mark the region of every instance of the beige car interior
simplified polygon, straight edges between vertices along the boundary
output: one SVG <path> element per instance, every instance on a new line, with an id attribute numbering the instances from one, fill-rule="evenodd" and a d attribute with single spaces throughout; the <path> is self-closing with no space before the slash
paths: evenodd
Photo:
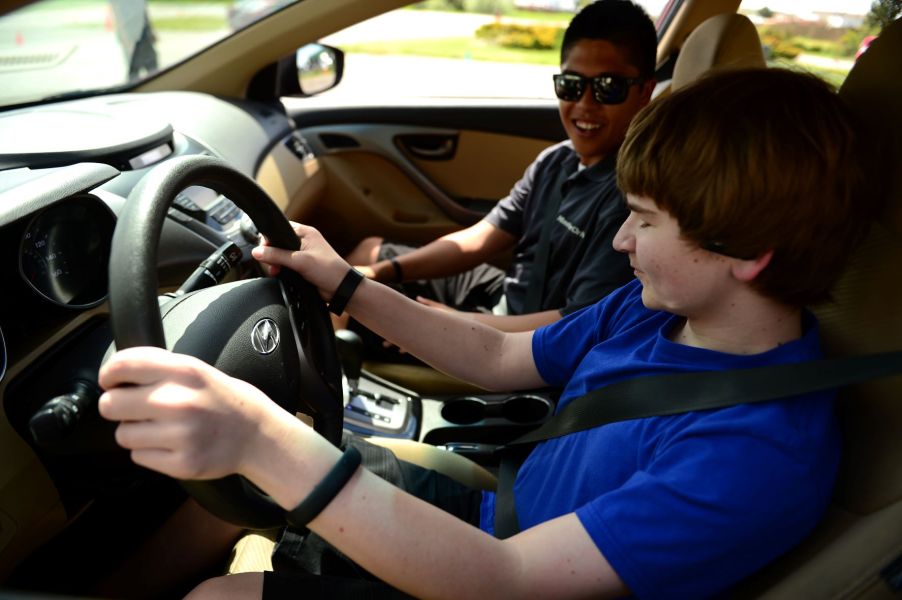
<path id="1" fill-rule="evenodd" d="M 664 96 L 689 84 L 706 73 L 722 69 L 762 67 L 766 66 L 760 38 L 754 25 L 746 16 L 735 13 L 724 13 L 709 18 L 703 22 L 687 37 L 674 66 L 673 76 L 668 86 L 660 87 L 656 97 Z"/>

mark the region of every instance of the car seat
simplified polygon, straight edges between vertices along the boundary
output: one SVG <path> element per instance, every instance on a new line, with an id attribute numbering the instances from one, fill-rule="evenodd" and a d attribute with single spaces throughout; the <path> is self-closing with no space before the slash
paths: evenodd
<path id="1" fill-rule="evenodd" d="M 899 598 L 902 593 L 902 377 L 894 377 L 841 390 L 838 407 L 844 434 L 843 460 L 832 504 L 825 521 L 798 547 L 744 584 L 736 597 L 773 599 L 830 598 L 869 600 Z M 902 110 L 902 81 L 899 77 L 898 57 L 902 55 L 902 20 L 889 25 L 854 66 L 839 92 L 860 116 L 871 136 L 872 147 L 878 144 L 891 175 L 888 202 L 865 242 L 851 258 L 845 273 L 833 293 L 835 301 L 814 308 L 820 322 L 826 352 L 831 355 L 853 355 L 902 350 L 902 310 L 898 304 L 902 291 L 899 274 L 902 259 Z M 888 139 L 874 139 L 879 133 Z"/>
<path id="2" fill-rule="evenodd" d="M 659 85 L 656 91 L 659 95 L 666 95 L 671 88 L 675 90 L 685 86 L 710 70 L 750 67 L 765 67 L 765 63 L 761 43 L 756 28 L 746 16 L 732 13 L 714 15 L 702 22 L 686 39 L 675 62 L 672 80 Z M 363 366 L 365 370 L 420 394 L 455 394 L 478 393 L 484 390 L 425 366 L 366 360 Z"/>
<path id="3" fill-rule="evenodd" d="M 766 67 L 761 41 L 756 28 L 746 16 L 734 13 L 726 13 L 713 16 L 705 20 L 688 36 L 678 54 L 669 86 L 657 88 L 655 97 L 664 96 L 687 85 L 707 73 L 718 70 L 759 67 Z"/>

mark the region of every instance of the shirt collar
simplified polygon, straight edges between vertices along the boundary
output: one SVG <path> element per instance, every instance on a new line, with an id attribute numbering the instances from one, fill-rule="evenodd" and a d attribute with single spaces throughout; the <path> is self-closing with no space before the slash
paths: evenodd
<path id="1" fill-rule="evenodd" d="M 579 169 L 579 156 L 574 152 L 570 158 L 572 162 L 572 171 L 568 179 L 574 179 L 580 177 L 584 177 L 591 181 L 599 181 L 605 178 L 614 171 L 616 166 L 617 150 L 608 154 L 605 158 L 591 166 L 583 169 Z"/>

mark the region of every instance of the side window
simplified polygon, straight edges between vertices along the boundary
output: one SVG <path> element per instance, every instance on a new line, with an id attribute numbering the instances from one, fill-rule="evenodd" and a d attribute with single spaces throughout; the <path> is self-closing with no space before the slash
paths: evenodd
<path id="1" fill-rule="evenodd" d="M 850 0 L 843 2 L 783 1 L 747 0 L 742 3 L 740 11 L 750 18 L 758 29 L 768 64 L 788 68 L 801 69 L 814 73 L 837 87 L 841 85 L 855 61 L 867 48 L 883 27 L 899 15 L 902 5 L 893 0 Z"/>
<path id="2" fill-rule="evenodd" d="M 491 98 L 554 101 L 552 75 L 559 71 L 561 38 L 569 21 L 584 2 L 580 0 L 426 0 L 416 4 L 384 14 L 324 38 L 321 42 L 344 49 L 346 56 L 343 83 L 321 96 L 342 103 L 384 103 L 388 99 L 445 98 Z M 642 3 L 654 21 L 664 4 L 665 0 L 647 0 Z"/>

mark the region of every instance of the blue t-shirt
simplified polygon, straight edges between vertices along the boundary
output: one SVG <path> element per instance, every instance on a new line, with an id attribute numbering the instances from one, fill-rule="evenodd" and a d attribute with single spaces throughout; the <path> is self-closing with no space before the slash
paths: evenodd
<path id="1" fill-rule="evenodd" d="M 840 444 L 831 391 L 787 400 L 619 422 L 539 443 L 521 467 L 514 488 L 518 518 L 523 529 L 574 511 L 604 556 L 637 597 L 702 598 L 720 593 L 794 546 L 818 522 L 827 507 L 838 465 Z M 623 379 L 657 373 L 733 369 L 799 362 L 820 357 L 816 319 L 808 312 L 803 316 L 803 338 L 758 355 L 740 356 L 676 344 L 666 337 L 680 321 L 678 316 L 645 308 L 641 301 L 641 283 L 635 280 L 597 303 L 534 333 L 533 356 L 542 378 L 552 386 L 565 386 L 558 408 L 585 393 Z M 493 532 L 494 494 L 485 494 L 481 514 L 483 530 Z"/>

